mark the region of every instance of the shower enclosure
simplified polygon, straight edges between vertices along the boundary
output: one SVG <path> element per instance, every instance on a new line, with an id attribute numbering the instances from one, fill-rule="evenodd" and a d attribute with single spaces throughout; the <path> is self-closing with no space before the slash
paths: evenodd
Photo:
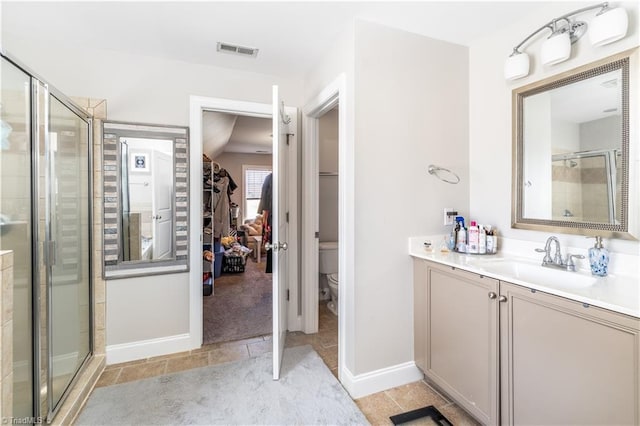
<path id="1" fill-rule="evenodd" d="M 593 222 L 617 224 L 621 222 L 621 155 L 621 151 L 617 149 L 606 149 L 552 155 L 552 181 L 553 203 L 552 208 L 554 220 L 564 220 L 568 218 L 585 222 Z"/>
<path id="2" fill-rule="evenodd" d="M 92 307 L 91 192 L 92 184 L 90 163 L 92 156 L 91 118 L 63 95 L 16 61 L 2 54 L 0 81 L 0 250 L 12 250 L 14 254 L 13 305 L 13 417 L 17 420 L 28 418 L 53 419 L 79 373 L 92 354 Z"/>

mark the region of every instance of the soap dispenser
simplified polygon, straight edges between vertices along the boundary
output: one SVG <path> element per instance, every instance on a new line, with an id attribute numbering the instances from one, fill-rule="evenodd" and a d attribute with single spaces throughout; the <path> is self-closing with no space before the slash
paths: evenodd
<path id="1" fill-rule="evenodd" d="M 588 250 L 589 260 L 592 274 L 598 276 L 607 276 L 608 270 L 609 257 L 609 253 L 607 249 L 603 247 L 602 240 L 602 236 L 595 236 L 596 241 L 594 246 Z"/>

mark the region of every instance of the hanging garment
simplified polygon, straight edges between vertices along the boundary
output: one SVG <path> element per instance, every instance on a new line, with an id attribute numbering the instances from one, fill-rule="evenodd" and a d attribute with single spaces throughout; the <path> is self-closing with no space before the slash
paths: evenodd
<path id="1" fill-rule="evenodd" d="M 227 193 L 229 181 L 227 177 L 223 177 L 214 183 L 214 188 L 218 188 L 219 192 L 214 191 L 213 198 L 214 212 L 213 216 L 214 230 L 213 234 L 215 238 L 219 238 L 223 236 L 228 236 L 230 229 L 230 221 L 229 212 L 230 204 L 229 197 Z"/>
<path id="2" fill-rule="evenodd" d="M 261 191 L 261 198 L 258 207 L 257 213 L 261 214 L 265 210 L 272 211 L 272 173 L 268 174 L 263 183 Z"/>
<path id="3" fill-rule="evenodd" d="M 263 229 L 262 238 L 263 246 L 267 242 L 272 243 L 271 222 L 271 215 L 269 210 L 263 210 Z M 266 250 L 266 266 L 265 273 L 272 273 L 272 250 Z"/>

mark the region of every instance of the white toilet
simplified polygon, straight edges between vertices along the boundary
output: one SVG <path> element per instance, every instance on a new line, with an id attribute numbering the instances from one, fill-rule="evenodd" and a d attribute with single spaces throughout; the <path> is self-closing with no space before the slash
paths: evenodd
<path id="1" fill-rule="evenodd" d="M 319 242 L 319 272 L 326 277 L 330 290 L 331 300 L 326 304 L 329 310 L 336 315 L 338 315 L 338 242 Z"/>

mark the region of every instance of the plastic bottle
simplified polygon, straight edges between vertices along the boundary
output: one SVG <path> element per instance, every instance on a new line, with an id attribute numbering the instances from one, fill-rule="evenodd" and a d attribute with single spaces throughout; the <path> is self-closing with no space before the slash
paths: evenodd
<path id="1" fill-rule="evenodd" d="M 481 254 L 486 254 L 487 252 L 487 237 L 485 228 L 483 225 L 479 225 L 479 238 L 478 253 Z"/>
<path id="2" fill-rule="evenodd" d="M 454 251 L 456 246 L 457 238 L 457 233 L 459 229 L 459 225 L 456 221 L 456 225 L 452 226 L 452 228 L 449 236 L 447 242 L 447 247 L 450 251 Z"/>
<path id="3" fill-rule="evenodd" d="M 496 229 L 489 226 L 489 229 L 487 233 L 487 253 L 489 253 L 493 254 L 497 253 L 498 244 L 497 239 L 497 231 Z"/>
<path id="4" fill-rule="evenodd" d="M 607 276 L 608 272 L 609 254 L 608 250 L 603 246 L 602 241 L 602 237 L 596 235 L 596 242 L 594 246 L 588 250 L 589 260 L 592 274 L 598 276 Z"/>
<path id="5" fill-rule="evenodd" d="M 468 230 L 468 244 L 467 248 L 469 253 L 473 253 L 477 254 L 479 251 L 479 229 L 477 225 L 476 221 L 471 221 L 471 224 Z"/>
<path id="6" fill-rule="evenodd" d="M 458 221 L 459 227 L 457 234 L 456 251 L 463 253 L 466 253 L 467 241 L 466 229 L 464 227 L 464 219 L 460 217 L 457 218 L 461 219 Z"/>

